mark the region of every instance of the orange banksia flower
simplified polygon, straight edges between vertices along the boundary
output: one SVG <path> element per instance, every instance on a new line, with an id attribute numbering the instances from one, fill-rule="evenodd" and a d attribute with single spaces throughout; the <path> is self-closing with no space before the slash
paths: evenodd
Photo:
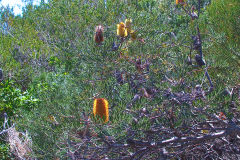
<path id="1" fill-rule="evenodd" d="M 95 42 L 99 44 L 104 41 L 103 32 L 104 29 L 103 28 L 101 25 L 98 25 L 95 30 L 95 37 L 94 35 Z"/>
<path id="2" fill-rule="evenodd" d="M 93 113 L 95 118 L 96 114 L 98 116 L 104 120 L 104 123 L 108 122 L 109 118 L 108 101 L 106 99 L 102 98 L 96 98 L 94 101 L 93 108 Z"/>
<path id="3" fill-rule="evenodd" d="M 125 37 L 129 34 L 127 34 L 127 28 L 126 30 L 125 25 L 123 22 L 119 22 L 121 23 L 117 24 L 117 35 L 121 37 Z"/>
<path id="4" fill-rule="evenodd" d="M 220 112 L 218 116 L 220 119 L 224 120 L 228 119 L 227 118 L 223 112 Z"/>
<path id="5" fill-rule="evenodd" d="M 181 4 L 185 6 L 186 4 L 185 0 L 176 0 L 176 5 Z"/>

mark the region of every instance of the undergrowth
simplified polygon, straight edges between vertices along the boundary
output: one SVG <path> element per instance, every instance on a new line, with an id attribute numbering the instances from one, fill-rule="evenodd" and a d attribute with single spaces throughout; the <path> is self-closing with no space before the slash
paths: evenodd
<path id="1" fill-rule="evenodd" d="M 17 130 L 28 131 L 32 139 L 33 157 L 40 159 L 66 159 L 70 157 L 82 155 L 86 160 L 92 156 L 91 148 L 101 146 L 104 139 L 112 143 L 129 143 L 129 139 L 149 141 L 156 141 L 171 137 L 173 135 L 163 135 L 151 134 L 155 129 L 168 128 L 176 130 L 184 126 L 192 126 L 194 122 L 202 122 L 210 119 L 205 113 L 214 114 L 224 113 L 229 120 L 234 117 L 232 108 L 239 110 L 239 73 L 240 69 L 239 52 L 239 2 L 235 0 L 224 1 L 218 0 L 212 2 L 208 0 L 201 1 L 200 15 L 198 19 L 192 20 L 190 16 L 185 13 L 183 7 L 175 5 L 175 1 L 162 0 L 132 1 L 83 1 L 50 0 L 35 7 L 30 3 L 25 8 L 22 16 L 14 16 L 11 10 L 5 9 L 1 11 L 1 25 L 0 65 L 4 72 L 4 79 L 1 83 L 1 93 L 0 113 L 7 112 L 11 118 L 11 122 L 15 123 Z M 95 98 L 106 98 L 109 103 L 109 122 L 105 124 L 96 123 L 92 120 L 93 114 L 93 102 Z M 199 26 L 202 40 L 202 51 L 207 65 L 200 67 L 194 59 L 191 65 L 188 64 L 190 50 L 193 43 L 192 37 L 197 35 L 197 26 Z M 130 36 L 123 38 L 118 37 L 116 30 L 119 23 L 127 18 L 132 19 L 132 29 L 136 31 L 137 38 L 134 42 Z M 116 152 L 109 152 L 105 155 L 99 155 L 98 159 L 108 158 L 112 159 L 119 158 L 135 153 L 135 148 L 130 148 L 120 154 Z M 104 41 L 100 44 L 95 43 L 94 38 L 96 25 L 102 25 L 104 29 Z M 207 93 L 203 97 L 186 100 L 186 94 L 194 95 L 197 84 Z M 214 87 L 212 92 L 208 94 L 207 90 L 211 87 L 205 74 L 206 68 L 211 78 Z M 149 151 L 150 155 L 143 159 L 158 159 L 160 153 Z M 188 2 L 188 7 L 193 6 L 198 7 L 198 0 Z M 191 108 L 204 109 L 204 113 L 200 112 L 194 113 Z M 198 50 L 192 50 L 192 59 L 198 54 Z M 81 152 L 76 149 L 78 144 L 82 144 L 83 148 Z M 178 101 L 182 93 L 184 100 Z M 0 152 L 5 152 L 6 148 L 2 148 Z M 119 45 L 116 50 L 113 45 Z M 169 154 L 175 151 L 169 149 Z M 228 89 L 232 94 L 228 94 Z"/>

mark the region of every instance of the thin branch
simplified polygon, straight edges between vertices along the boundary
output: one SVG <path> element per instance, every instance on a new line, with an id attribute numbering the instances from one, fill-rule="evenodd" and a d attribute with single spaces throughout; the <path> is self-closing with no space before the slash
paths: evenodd
<path id="1" fill-rule="evenodd" d="M 210 91 L 213 89 L 213 85 L 210 77 L 208 73 L 207 68 L 205 74 L 210 84 Z"/>
<path id="2" fill-rule="evenodd" d="M 182 138 L 172 137 L 172 138 L 157 142 L 156 143 L 148 142 L 139 141 L 131 140 L 131 143 L 135 146 L 140 146 L 145 147 L 147 146 L 155 148 L 156 147 L 163 147 L 168 145 L 172 145 L 180 143 L 180 146 L 192 145 L 195 144 L 202 143 L 206 141 L 222 137 L 228 135 L 236 135 L 240 134 L 240 129 L 238 126 L 234 125 L 230 124 L 232 125 L 227 126 L 229 127 L 224 130 L 226 131 L 217 132 L 212 134 L 196 137 L 180 137 Z"/>
<path id="3" fill-rule="evenodd" d="M 141 149 L 136 152 L 131 156 L 130 160 L 132 160 L 137 159 L 135 160 L 141 159 L 142 156 L 148 151 L 149 151 L 149 148 L 144 148 L 142 149 Z M 135 159 L 135 157 L 136 157 L 136 158 Z"/>
<path id="4" fill-rule="evenodd" d="M 200 32 L 199 26 L 197 25 L 198 38 L 199 38 L 200 43 L 199 52 L 201 57 L 203 57 L 202 48 L 202 42 Z"/>
<path id="5" fill-rule="evenodd" d="M 200 3 L 201 5 L 201 0 L 198 0 L 198 18 L 200 14 L 200 10 L 201 6 Z"/>
<path id="6" fill-rule="evenodd" d="M 10 130 L 15 127 L 15 124 L 13 124 L 10 128 L 2 130 L 0 133 L 0 135 L 1 135 L 8 132 Z"/>
<path id="7" fill-rule="evenodd" d="M 10 128 L 8 124 L 8 116 L 7 116 L 7 113 L 4 113 L 4 124 L 3 124 L 3 130 L 0 132 L 0 135 L 4 134 L 4 133 L 7 133 L 9 130 L 11 130 L 13 127 L 15 127 L 15 124 L 12 125 Z M 7 127 L 6 127 L 7 126 Z M 7 129 L 6 129 L 7 128 Z"/>

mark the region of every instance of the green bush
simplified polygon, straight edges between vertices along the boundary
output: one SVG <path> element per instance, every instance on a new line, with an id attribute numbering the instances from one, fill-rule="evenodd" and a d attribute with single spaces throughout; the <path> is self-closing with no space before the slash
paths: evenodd
<path id="1" fill-rule="evenodd" d="M 0 98 L 1 96 L 0 105 L 0 113 L 6 112 L 9 116 L 13 115 L 17 110 L 22 109 L 29 110 L 34 106 L 35 106 L 38 101 L 39 100 L 35 98 L 27 91 L 22 92 L 20 89 L 14 86 L 14 82 L 10 80 L 7 80 L 0 83 Z"/>
<path id="2" fill-rule="evenodd" d="M 238 0 L 226 0 L 228 1 L 222 0 L 216 0 L 211 2 L 213 3 L 208 7 L 207 6 L 207 11 L 209 16 L 209 20 L 212 25 L 213 25 L 216 32 L 221 33 L 223 32 L 228 42 L 239 44 L 240 44 L 240 1 Z"/>
<path id="3" fill-rule="evenodd" d="M 1 141 L 0 144 L 0 158 L 3 160 L 10 160 L 9 151 L 9 146 L 6 144 L 1 144 Z"/>
<path id="4" fill-rule="evenodd" d="M 236 0 L 222 1 L 224 0 L 217 0 L 212 2 L 212 4 L 208 6 L 204 16 L 202 17 L 208 25 L 202 24 L 202 28 L 207 28 L 206 33 L 210 34 L 209 39 L 212 43 L 207 45 L 207 50 L 211 56 L 211 59 L 214 59 L 214 63 L 216 66 L 225 67 L 225 68 L 229 66 L 235 67 L 240 65 L 240 28 L 240 1 Z"/>
<path id="5" fill-rule="evenodd" d="M 208 13 L 204 10 L 209 0 L 202 1 L 200 18 L 193 21 L 180 7 L 176 8 L 175 1 L 164 0 L 160 2 L 155 0 L 141 1 L 128 1 L 127 5 L 124 1 L 107 1 L 106 7 L 103 0 L 99 1 L 92 0 L 88 1 L 54 0 L 49 0 L 49 3 L 38 6 L 27 6 L 22 17 L 7 16 L 6 21 L 10 26 L 10 31 L 14 38 L 9 34 L 0 34 L 0 53 L 3 63 L 3 68 L 8 75 L 19 81 L 27 76 L 27 81 L 23 82 L 22 86 L 26 87 L 27 91 L 23 92 L 15 86 L 13 81 L 6 81 L 0 85 L 0 96 L 3 97 L 0 102 L 1 112 L 7 112 L 10 116 L 17 112 L 19 116 L 14 117 L 14 121 L 17 125 L 17 130 L 28 130 L 33 142 L 32 148 L 37 157 L 41 159 L 55 159 L 59 157 L 65 160 L 70 149 L 75 149 L 69 143 L 74 134 L 85 130 L 85 121 L 89 118 L 89 134 L 94 139 L 90 140 L 95 144 L 100 144 L 94 136 L 102 137 L 111 136 L 118 142 L 124 143 L 131 130 L 136 133 L 134 139 L 145 139 L 145 131 L 155 126 L 170 126 L 177 127 L 183 124 L 188 125 L 192 119 L 199 121 L 207 118 L 199 113 L 196 117 L 192 114 L 187 104 L 179 105 L 168 100 L 165 95 L 165 91 L 184 93 L 191 93 L 197 84 L 202 84 L 204 89 L 208 89 L 208 83 L 205 78 L 203 69 L 187 65 L 186 60 L 192 44 L 191 36 L 196 34 L 196 26 L 199 22 L 203 45 L 203 54 L 209 67 L 208 71 L 213 81 L 215 91 L 207 96 L 205 100 L 198 100 L 193 103 L 194 107 L 204 107 L 209 104 L 206 112 L 227 111 L 229 96 L 222 100 L 221 92 L 227 86 L 232 87 L 237 84 L 236 79 L 239 72 L 235 64 L 229 65 L 238 48 L 233 39 L 237 37 L 239 42 L 239 37 L 235 35 L 238 31 L 233 29 L 240 22 L 233 22 L 234 16 L 238 15 L 238 8 L 230 5 L 226 12 L 232 15 L 229 21 L 222 7 L 232 3 L 217 0 L 208 7 Z M 109 123 L 102 125 L 93 123 L 91 119 L 93 101 L 94 97 L 103 97 L 109 101 Z M 121 44 L 118 50 L 111 51 L 113 43 L 119 44 L 121 40 L 116 35 L 116 25 L 120 22 L 127 18 L 133 19 L 132 27 L 137 33 L 137 41 L 128 41 L 129 37 Z M 94 28 L 100 24 L 104 26 L 104 42 L 98 46 L 93 39 L 95 33 Z M 155 97 L 149 99 L 144 96 L 131 105 L 132 101 L 137 94 L 142 95 L 144 89 L 157 90 Z M 138 71 L 135 59 L 140 59 L 142 64 L 149 62 L 149 70 L 145 69 Z M 125 84 L 117 83 L 115 71 L 120 72 Z M 168 114 L 174 108 L 176 120 L 169 121 Z M 224 26 L 225 20 L 230 23 L 231 27 Z M 198 52 L 192 50 L 192 57 Z M 216 25 L 215 21 L 220 21 L 220 26 Z M 196 5 L 197 1 L 189 3 Z M 229 63 L 225 62 L 227 56 Z M 235 0 L 233 4 L 239 4 Z M 225 71 L 221 68 L 226 66 Z"/>

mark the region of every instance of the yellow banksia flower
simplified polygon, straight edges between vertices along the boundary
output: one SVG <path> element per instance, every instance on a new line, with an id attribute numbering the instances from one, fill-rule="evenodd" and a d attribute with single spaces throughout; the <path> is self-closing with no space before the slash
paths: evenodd
<path id="1" fill-rule="evenodd" d="M 128 34 L 132 33 L 131 32 L 131 26 L 132 20 L 130 19 L 126 19 L 125 22 L 125 27 L 127 31 Z"/>
<path id="2" fill-rule="evenodd" d="M 167 47 L 167 44 L 166 43 L 162 43 L 162 47 L 165 48 Z"/>
<path id="3" fill-rule="evenodd" d="M 54 124 L 58 125 L 59 124 L 56 119 L 53 115 L 48 115 L 49 120 Z"/>
<path id="4" fill-rule="evenodd" d="M 126 27 L 125 29 L 125 24 L 123 22 L 119 22 L 121 23 L 117 24 L 117 35 L 121 37 L 126 37 L 128 35 L 127 32 Z"/>
<path id="5" fill-rule="evenodd" d="M 136 32 L 133 30 L 131 30 L 130 35 L 132 41 L 137 39 Z"/>
<path id="6" fill-rule="evenodd" d="M 201 133 L 208 134 L 210 132 L 207 130 L 201 130 Z"/>
<path id="7" fill-rule="evenodd" d="M 109 112 L 108 107 L 109 105 L 107 100 L 103 98 L 97 98 L 94 100 L 93 109 L 94 118 L 96 115 L 104 120 L 104 123 L 108 122 L 109 118 Z"/>

